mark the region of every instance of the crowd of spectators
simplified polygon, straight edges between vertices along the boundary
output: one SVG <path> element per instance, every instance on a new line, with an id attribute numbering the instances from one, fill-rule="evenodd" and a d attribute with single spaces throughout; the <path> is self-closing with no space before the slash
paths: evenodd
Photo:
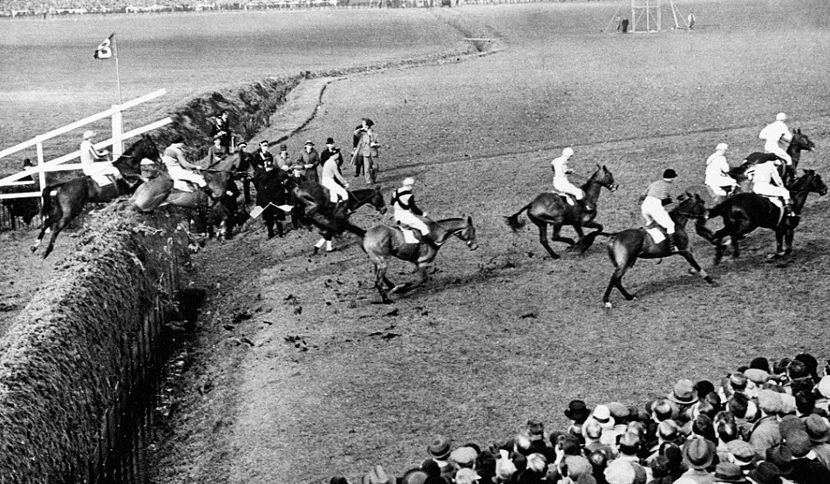
<path id="1" fill-rule="evenodd" d="M 541 421 L 531 420 L 509 440 L 484 447 L 439 436 L 426 445 L 423 463 L 396 477 L 386 472 L 382 466 L 375 466 L 362 479 L 363 484 L 519 484 L 546 483 L 577 484 L 666 484 L 752 483 L 757 484 L 830 484 L 830 422 L 827 417 L 830 397 L 830 365 L 825 364 L 820 377 L 818 361 L 804 352 L 792 359 L 785 358 L 772 364 L 761 356 L 716 381 L 680 379 L 665 396 L 652 399 L 639 407 L 630 407 L 618 402 L 590 405 L 582 400 L 572 400 L 563 413 L 571 422 L 565 430 L 548 432 Z M 330 484 L 346 484 L 351 481 L 343 477 L 333 477 Z"/>

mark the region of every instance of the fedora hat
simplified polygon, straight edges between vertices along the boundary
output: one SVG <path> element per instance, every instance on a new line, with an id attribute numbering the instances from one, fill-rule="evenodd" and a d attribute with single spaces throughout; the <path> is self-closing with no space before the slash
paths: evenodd
<path id="1" fill-rule="evenodd" d="M 714 477 L 715 483 L 745 483 L 747 482 L 739 466 L 730 462 L 720 462 L 716 467 Z"/>
<path id="2" fill-rule="evenodd" d="M 687 441 L 683 448 L 683 456 L 686 461 L 692 468 L 699 469 L 705 469 L 712 463 L 715 453 L 715 445 L 707 439 L 701 438 L 694 438 Z"/>
<path id="3" fill-rule="evenodd" d="M 780 475 L 786 476 L 792 473 L 793 469 L 793 455 L 790 449 L 786 446 L 782 444 L 766 449 L 765 456 L 765 461 L 774 464 L 780 472 Z"/>
<path id="4" fill-rule="evenodd" d="M 681 405 L 690 405 L 696 403 L 698 399 L 694 392 L 692 380 L 684 379 L 680 379 L 675 385 L 673 391 L 666 397 L 671 401 Z"/>
<path id="5" fill-rule="evenodd" d="M 805 420 L 806 431 L 812 443 L 816 444 L 825 443 L 828 441 L 828 432 L 830 432 L 830 427 L 828 427 L 827 421 L 822 417 L 816 414 L 810 414 Z"/>
<path id="6" fill-rule="evenodd" d="M 584 421 L 591 413 L 591 411 L 583 400 L 573 400 L 569 402 L 568 407 L 564 412 L 565 416 L 566 416 L 572 420 L 579 422 L 580 421 Z"/>
<path id="7" fill-rule="evenodd" d="M 304 144 L 306 146 L 311 145 L 309 146 L 314 146 L 314 143 L 310 140 L 306 140 Z"/>
<path id="8" fill-rule="evenodd" d="M 782 484 L 782 481 L 780 472 L 776 465 L 768 462 L 761 462 L 756 468 L 748 473 L 747 477 L 757 484 Z"/>
<path id="9" fill-rule="evenodd" d="M 611 428 L 615 425 L 615 421 L 611 415 L 610 410 L 606 405 L 597 405 L 592 413 L 592 418 L 598 422 L 604 428 Z"/>
<path id="10" fill-rule="evenodd" d="M 445 460 L 449 457 L 451 452 L 450 445 L 450 440 L 445 437 L 441 436 L 436 436 L 429 445 L 427 449 L 429 453 L 434 459 L 441 460 Z"/>
<path id="11" fill-rule="evenodd" d="M 335 143 L 333 138 L 332 137 L 328 137 L 326 141 L 326 144 L 330 144 L 333 145 Z"/>

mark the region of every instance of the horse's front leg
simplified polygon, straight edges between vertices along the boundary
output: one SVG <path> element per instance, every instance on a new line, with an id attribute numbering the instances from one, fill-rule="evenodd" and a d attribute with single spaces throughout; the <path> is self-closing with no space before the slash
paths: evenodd
<path id="1" fill-rule="evenodd" d="M 566 249 L 570 252 L 576 249 L 580 249 L 580 253 L 585 251 L 581 247 L 583 243 L 584 237 L 584 233 L 582 229 L 582 224 L 573 224 L 573 228 L 576 233 L 578 237 L 574 244 L 573 244 Z"/>
<path id="2" fill-rule="evenodd" d="M 792 253 L 794 234 L 794 229 L 793 228 L 787 230 L 785 234 L 785 239 L 784 250 L 787 255 Z"/>
<path id="3" fill-rule="evenodd" d="M 715 284 L 715 282 L 709 274 L 704 270 L 701 267 L 694 258 L 691 252 L 687 250 L 679 252 L 686 260 L 691 266 L 695 272 L 699 275 L 707 282 L 711 284 Z"/>
<path id="4" fill-rule="evenodd" d="M 375 262 L 375 286 L 379 293 L 384 304 L 391 304 L 392 300 L 388 297 L 387 290 L 390 286 L 391 283 L 386 276 L 387 266 L 386 262 L 382 260 Z"/>
<path id="5" fill-rule="evenodd" d="M 785 254 L 783 246 L 784 244 L 784 239 L 786 230 L 778 229 L 776 232 L 776 250 L 774 254 L 767 257 L 770 259 L 778 259 L 784 256 Z"/>
<path id="6" fill-rule="evenodd" d="M 580 253 L 584 253 L 593 243 L 597 235 L 602 233 L 604 229 L 603 225 L 599 223 L 592 220 L 584 223 L 581 225 L 584 227 L 596 229 L 595 231 L 591 233 L 586 237 L 583 237 L 580 233 L 580 239 L 577 243 L 577 247 L 580 251 Z"/>
<path id="7" fill-rule="evenodd" d="M 553 223 L 553 233 L 551 237 L 551 241 L 557 241 L 566 243 L 572 246 L 576 243 L 574 240 L 570 238 L 560 236 L 560 232 L 562 227 L 562 223 Z M 574 226 L 574 227 L 576 231 L 576 226 Z"/>

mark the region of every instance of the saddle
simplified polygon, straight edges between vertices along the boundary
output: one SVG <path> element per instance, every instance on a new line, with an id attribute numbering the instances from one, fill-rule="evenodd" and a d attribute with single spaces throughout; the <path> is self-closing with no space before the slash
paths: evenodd
<path id="1" fill-rule="evenodd" d="M 570 194 L 558 191 L 554 189 L 553 193 L 561 197 L 565 202 L 566 203 L 571 206 L 577 206 L 578 201 Z"/>
<path id="2" fill-rule="evenodd" d="M 646 233 L 652 240 L 655 245 L 659 244 L 667 239 L 667 234 L 664 228 L 655 223 L 654 223 L 642 228 Z"/>
<path id="3" fill-rule="evenodd" d="M 761 197 L 767 200 L 772 206 L 768 208 L 770 215 L 775 215 L 773 210 L 777 211 L 777 221 L 776 226 L 780 225 L 783 220 L 785 211 L 784 204 L 780 197 L 776 197 L 764 195 L 761 195 Z"/>
<path id="4" fill-rule="evenodd" d="M 401 231 L 403 235 L 405 243 L 410 244 L 419 244 L 421 241 L 421 234 L 418 230 L 399 224 L 398 227 Z"/>

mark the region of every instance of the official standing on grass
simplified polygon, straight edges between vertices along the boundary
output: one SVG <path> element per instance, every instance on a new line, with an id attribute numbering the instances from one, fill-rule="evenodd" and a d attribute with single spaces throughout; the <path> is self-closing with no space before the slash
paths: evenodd
<path id="1" fill-rule="evenodd" d="M 352 156 L 352 163 L 355 167 L 355 177 L 359 176 L 361 170 L 364 176 L 365 182 L 370 185 L 375 183 L 376 179 L 378 150 L 379 145 L 374 129 L 374 122 L 370 119 L 364 118 L 360 127 L 355 130 L 355 138 L 359 138 L 356 144 L 355 150 Z"/>

